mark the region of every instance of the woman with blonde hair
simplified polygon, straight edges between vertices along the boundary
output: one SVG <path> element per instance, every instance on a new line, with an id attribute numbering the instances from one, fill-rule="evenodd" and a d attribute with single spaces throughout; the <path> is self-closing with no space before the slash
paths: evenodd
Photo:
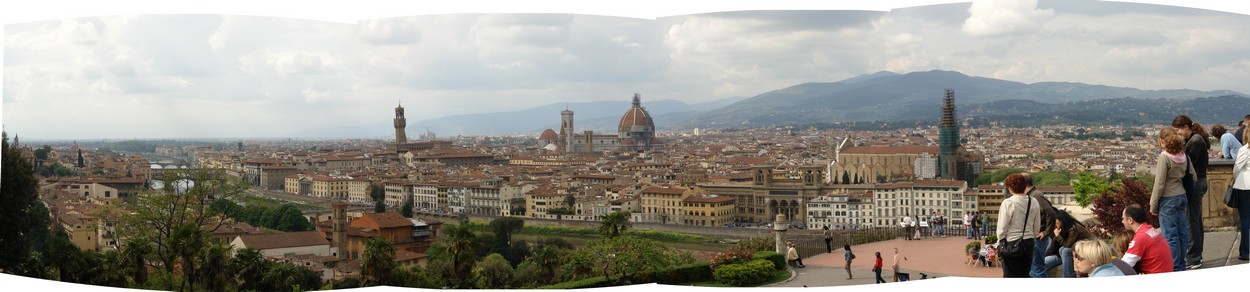
<path id="1" fill-rule="evenodd" d="M 1149 206 L 1149 212 L 1158 216 L 1160 225 L 1170 249 L 1173 262 L 1173 271 L 1183 271 L 1187 268 L 1186 261 L 1186 254 L 1190 237 L 1188 222 L 1188 211 L 1189 207 L 1186 188 L 1182 180 L 1188 177 L 1193 181 L 1197 181 L 1197 175 L 1189 158 L 1184 151 L 1184 143 L 1175 128 L 1165 127 L 1159 131 L 1159 144 L 1163 150 L 1158 156 L 1154 171 L 1155 179 Z"/>
<path id="2" fill-rule="evenodd" d="M 1101 240 L 1093 239 L 1077 241 L 1074 245 L 1074 269 L 1078 272 L 1089 275 L 1091 277 L 1116 276 L 1124 276 L 1124 273 L 1111 262 L 1115 257 L 1112 248 Z"/>

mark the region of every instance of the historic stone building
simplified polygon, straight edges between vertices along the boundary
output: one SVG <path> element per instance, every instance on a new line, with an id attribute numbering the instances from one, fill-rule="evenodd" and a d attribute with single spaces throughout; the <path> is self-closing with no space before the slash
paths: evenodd
<path id="1" fill-rule="evenodd" d="M 631 108 L 626 111 L 621 118 L 617 128 L 618 134 L 596 134 L 592 131 L 584 131 L 580 134 L 575 132 L 574 112 L 567 109 L 561 112 L 561 129 L 557 132 L 551 129 L 546 129 L 539 137 L 540 142 L 551 150 L 553 144 L 555 149 L 565 153 L 610 151 L 615 152 L 642 152 L 653 151 L 662 149 L 664 144 L 661 140 L 656 138 L 654 121 L 647 110 L 641 106 L 640 95 L 635 93 Z"/>
<path id="2" fill-rule="evenodd" d="M 936 170 L 934 159 L 939 153 L 938 147 L 912 146 L 868 146 L 864 147 L 848 147 L 840 152 L 837 159 L 829 168 L 830 173 L 829 182 L 833 184 L 871 184 L 895 181 L 908 181 L 916 179 L 934 178 Z"/>
<path id="3" fill-rule="evenodd" d="M 824 183 L 824 167 L 813 165 L 800 167 L 794 173 L 775 172 L 772 166 L 754 166 L 751 170 L 752 181 L 748 184 L 740 183 L 700 183 L 696 185 L 703 193 L 734 198 L 734 222 L 743 223 L 763 223 L 772 222 L 777 214 L 784 214 L 791 224 L 802 225 L 807 221 L 807 203 L 813 199 L 837 191 Z"/>

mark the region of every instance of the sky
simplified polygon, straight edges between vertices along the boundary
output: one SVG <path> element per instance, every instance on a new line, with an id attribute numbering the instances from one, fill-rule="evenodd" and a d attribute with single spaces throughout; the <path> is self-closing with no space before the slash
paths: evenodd
<path id="1" fill-rule="evenodd" d="M 1133 1 L 1217 9 L 1228 12 L 1150 5 L 1082 0 L 931 1 L 834 1 L 833 5 L 786 1 L 727 1 L 716 6 L 671 6 L 662 1 L 645 1 L 609 6 L 553 0 L 530 6 L 504 1 L 475 1 L 435 7 L 404 7 L 400 1 L 327 2 L 319 1 L 275 1 L 258 5 L 235 0 L 173 5 L 158 1 L 119 1 L 129 5 L 57 0 L 40 6 L 4 9 L 3 118 L 5 131 L 31 139 L 100 139 L 218 137 L 285 137 L 319 129 L 380 125 L 388 128 L 396 104 L 404 104 L 409 123 L 451 115 L 519 110 L 554 103 L 629 99 L 638 92 L 644 101 L 670 99 L 691 103 L 750 96 L 806 82 L 830 82 L 881 71 L 901 73 L 939 69 L 1020 82 L 1063 81 L 1151 89 L 1231 90 L 1250 94 L 1250 10 L 1220 1 Z"/>

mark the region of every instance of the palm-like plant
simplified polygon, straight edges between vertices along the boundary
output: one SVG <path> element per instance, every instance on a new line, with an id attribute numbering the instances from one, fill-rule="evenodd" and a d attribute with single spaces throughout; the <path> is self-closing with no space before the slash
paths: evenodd
<path id="1" fill-rule="evenodd" d="M 599 233 L 610 238 L 615 238 L 632 227 L 632 223 L 629 221 L 631 214 L 627 211 L 617 211 L 612 213 L 600 216 L 601 224 L 598 230 Z"/>
<path id="2" fill-rule="evenodd" d="M 460 279 L 456 279 L 454 288 L 471 288 L 466 286 L 472 282 L 466 279 L 470 277 L 477 260 L 477 255 L 475 251 L 474 240 L 476 236 L 468 225 L 462 224 L 457 226 L 445 229 L 444 235 L 448 237 L 448 250 L 451 255 L 452 268 Z"/>

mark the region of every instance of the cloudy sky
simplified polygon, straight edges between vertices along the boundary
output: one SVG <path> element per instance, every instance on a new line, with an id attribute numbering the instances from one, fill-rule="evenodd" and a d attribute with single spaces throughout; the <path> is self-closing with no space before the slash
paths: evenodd
<path id="1" fill-rule="evenodd" d="M 1149 89 L 1250 90 L 1250 16 L 1235 13 L 1153 5 L 1082 0 L 1003 0 L 999 1 L 885 1 L 871 5 L 801 6 L 785 0 L 764 8 L 735 2 L 717 7 L 666 7 L 660 2 L 629 8 L 549 6 L 525 7 L 467 5 L 429 9 L 389 9 L 384 6 L 356 7 L 326 6 L 311 14 L 292 13 L 281 6 L 231 8 L 205 7 L 107 10 L 40 8 L 54 12 L 42 17 L 6 11 L 3 53 L 3 120 L 6 131 L 26 138 L 69 139 L 191 137 L 285 137 L 319 129 L 389 125 L 394 105 L 403 102 L 410 122 L 449 115 L 518 110 L 552 103 L 628 99 L 637 92 L 646 100 L 674 99 L 690 103 L 757 94 L 805 82 L 829 82 L 880 71 L 908 72 L 938 69 L 1022 82 L 1065 81 Z M 1148 1 L 1247 13 L 1214 2 Z M 785 11 L 718 12 L 765 8 Z"/>

